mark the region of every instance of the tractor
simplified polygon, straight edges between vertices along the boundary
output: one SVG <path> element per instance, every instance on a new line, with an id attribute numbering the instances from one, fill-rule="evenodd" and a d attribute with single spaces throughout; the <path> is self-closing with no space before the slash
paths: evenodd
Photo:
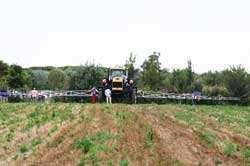
<path id="1" fill-rule="evenodd" d="M 112 94 L 112 100 L 116 102 L 126 102 L 136 103 L 136 99 L 137 89 L 134 85 L 134 83 L 132 79 L 130 78 L 128 78 L 128 70 L 124 69 L 126 68 L 117 67 L 115 68 L 108 68 L 108 72 L 107 77 L 102 80 L 102 86 L 101 91 L 103 93 L 99 96 L 103 99 L 105 99 L 105 91 L 108 87 L 111 90 Z"/>

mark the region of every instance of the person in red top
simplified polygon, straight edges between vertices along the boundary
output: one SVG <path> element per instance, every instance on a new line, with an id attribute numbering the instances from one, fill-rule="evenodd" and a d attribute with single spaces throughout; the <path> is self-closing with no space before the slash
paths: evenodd
<path id="1" fill-rule="evenodd" d="M 91 101 L 92 103 L 96 103 L 97 99 L 98 91 L 96 88 L 97 87 L 93 87 L 91 90 Z"/>

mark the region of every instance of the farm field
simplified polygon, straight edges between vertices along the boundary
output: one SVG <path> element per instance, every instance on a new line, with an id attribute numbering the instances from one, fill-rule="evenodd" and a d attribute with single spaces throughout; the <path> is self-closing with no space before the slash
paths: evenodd
<path id="1" fill-rule="evenodd" d="M 197 106 L 172 104 L 164 105 L 148 104 L 142 105 L 111 104 L 113 105 L 99 104 L 53 103 L 19 103 L 15 104 L 5 103 L 0 103 L 0 165 L 115 165 L 119 165 L 123 166 L 132 165 L 232 165 L 250 165 L 250 107 L 230 106 Z"/>

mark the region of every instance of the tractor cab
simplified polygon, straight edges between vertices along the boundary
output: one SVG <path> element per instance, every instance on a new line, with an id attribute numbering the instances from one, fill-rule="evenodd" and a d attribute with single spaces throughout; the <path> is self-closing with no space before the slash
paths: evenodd
<path id="1" fill-rule="evenodd" d="M 111 77 L 127 77 L 128 73 L 127 70 L 126 70 L 122 68 L 110 68 L 109 71 L 110 74 L 108 75 Z"/>

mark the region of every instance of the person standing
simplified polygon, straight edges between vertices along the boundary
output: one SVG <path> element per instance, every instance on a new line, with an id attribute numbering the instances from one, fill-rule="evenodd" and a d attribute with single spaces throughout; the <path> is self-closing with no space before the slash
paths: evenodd
<path id="1" fill-rule="evenodd" d="M 91 90 L 91 101 L 92 103 L 96 103 L 97 99 L 98 89 L 97 91 L 96 87 L 93 87 Z"/>
<path id="2" fill-rule="evenodd" d="M 107 104 L 110 103 L 111 105 L 112 101 L 111 94 L 111 91 L 108 87 L 105 91 L 106 100 Z"/>
<path id="3" fill-rule="evenodd" d="M 31 92 L 31 96 L 32 100 L 36 100 L 38 95 L 38 91 L 34 88 Z"/>

